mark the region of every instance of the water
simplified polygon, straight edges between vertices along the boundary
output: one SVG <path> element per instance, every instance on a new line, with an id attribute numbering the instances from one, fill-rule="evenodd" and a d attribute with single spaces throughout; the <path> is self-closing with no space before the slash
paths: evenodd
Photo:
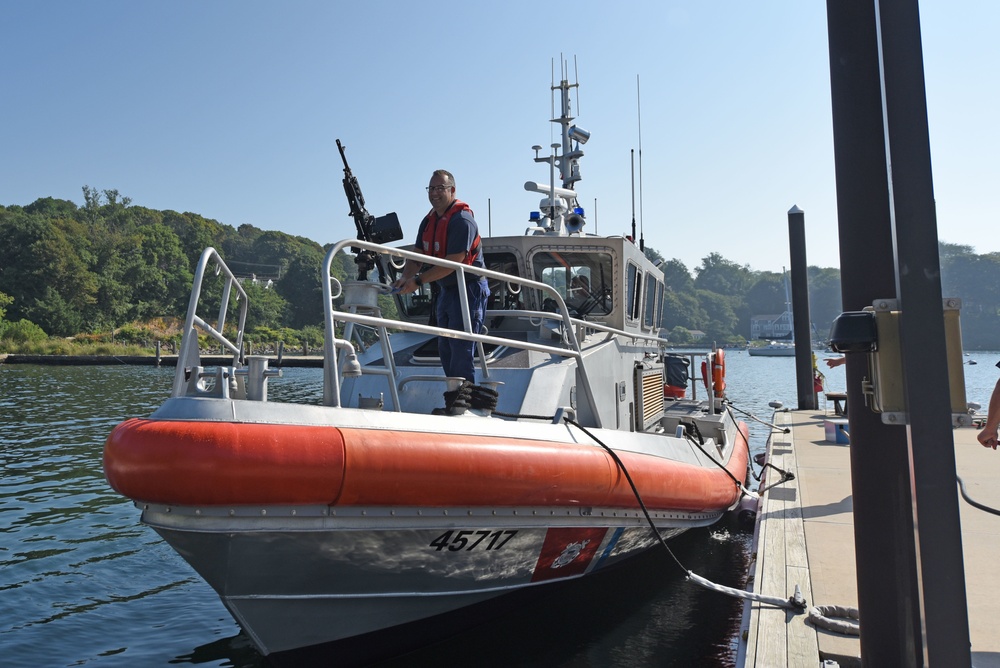
<path id="1" fill-rule="evenodd" d="M 174 369 L 145 367 L 55 367 L 0 365 L 0 646 L 5 666 L 164 666 L 175 664 L 252 667 L 265 665 L 213 592 L 154 532 L 138 523 L 139 510 L 108 488 L 101 467 L 102 442 L 113 426 L 127 417 L 148 415 L 168 395 Z M 584 666 L 732 666 L 741 608 L 738 602 L 683 582 L 679 569 L 658 550 L 641 557 L 633 569 L 613 573 L 537 602 L 490 625 L 385 665 L 400 666 L 453 661 L 481 665 Z M 728 392 L 736 407 L 768 420 L 773 399 L 795 406 L 794 358 L 754 358 L 732 350 L 726 357 Z M 745 574 L 749 536 L 726 525 L 690 532 L 670 543 L 685 567 L 723 584 L 739 587 Z M 993 366 L 1000 353 L 975 353 L 978 365 L 965 366 L 969 400 L 986 405 L 1000 371 Z M 284 369 L 284 377 L 270 382 L 271 399 L 315 394 L 321 383 L 319 369 Z M 751 421 L 752 450 L 763 449 L 769 429 Z M 823 368 L 831 391 L 844 389 L 843 367 L 831 370 Z"/>

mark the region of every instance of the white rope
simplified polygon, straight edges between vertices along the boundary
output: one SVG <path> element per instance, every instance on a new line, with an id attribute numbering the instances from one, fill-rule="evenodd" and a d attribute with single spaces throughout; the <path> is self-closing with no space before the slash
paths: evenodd
<path id="1" fill-rule="evenodd" d="M 858 608 L 843 606 L 829 605 L 827 606 L 815 606 L 809 609 L 808 621 L 818 628 L 847 635 L 860 636 L 859 613 Z"/>
<path id="2" fill-rule="evenodd" d="M 794 595 L 788 599 L 771 596 L 767 596 L 753 592 L 733 588 L 712 582 L 688 570 L 687 577 L 695 583 L 708 589 L 734 597 L 766 603 L 781 608 L 799 611 L 805 610 L 807 604 L 801 593 L 800 588 L 796 584 Z"/>

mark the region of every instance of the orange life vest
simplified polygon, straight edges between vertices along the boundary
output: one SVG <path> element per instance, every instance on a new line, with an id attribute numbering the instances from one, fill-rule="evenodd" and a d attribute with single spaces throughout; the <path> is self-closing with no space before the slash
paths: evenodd
<path id="1" fill-rule="evenodd" d="M 470 215 L 474 215 L 468 204 L 456 199 L 445 213 L 441 216 L 437 216 L 433 209 L 425 217 L 426 222 L 421 239 L 421 249 L 423 253 L 434 257 L 445 258 L 447 249 L 447 230 L 449 221 L 454 215 L 459 214 L 463 211 L 469 211 Z M 462 263 L 472 266 L 478 253 L 481 242 L 481 236 L 477 233 L 472 245 Z"/>

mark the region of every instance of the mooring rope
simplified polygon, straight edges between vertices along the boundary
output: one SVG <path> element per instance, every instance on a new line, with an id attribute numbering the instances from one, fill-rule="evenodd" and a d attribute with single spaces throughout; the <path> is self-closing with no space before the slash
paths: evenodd
<path id="1" fill-rule="evenodd" d="M 756 481 L 760 482 L 765 469 L 770 468 L 777 472 L 780 476 L 780 479 L 758 490 L 758 497 L 768 490 L 781 484 L 795 479 L 794 473 L 779 468 L 769 462 L 765 462 L 761 467 L 760 475 L 754 471 L 753 466 L 750 462 L 754 459 L 751 457 L 748 461 L 748 467 L 752 476 Z M 790 433 L 790 429 L 786 428 L 780 428 L 774 427 L 785 433 Z M 749 441 L 744 437 L 745 442 L 749 451 Z M 736 422 L 736 418 L 730 412 L 730 417 Z M 738 410 L 731 406 L 731 403 L 727 403 L 727 409 L 731 407 Z M 770 426 L 770 423 L 762 423 Z M 739 432 L 742 437 L 742 432 Z"/>
<path id="2" fill-rule="evenodd" d="M 724 465 L 709 454 L 701 445 L 704 441 L 695 423 L 693 421 L 689 424 L 696 430 L 700 443 L 692 438 L 685 429 L 685 438 L 705 455 L 705 457 L 711 461 L 728 475 L 735 483 L 741 494 L 756 500 L 760 499 L 759 494 L 747 489 L 744 485 L 742 481 L 738 480 Z M 748 467 L 750 462 L 749 443 L 744 438 L 747 447 L 748 459 Z M 687 426 L 688 424 L 682 421 L 681 424 Z M 743 432 L 740 432 L 741 437 Z"/>
<path id="3" fill-rule="evenodd" d="M 780 427 L 772 423 L 767 422 L 746 411 L 745 411 L 734 406 L 730 400 L 725 399 L 722 404 L 726 406 L 727 410 L 734 410 L 751 419 L 761 424 L 786 434 L 790 433 L 791 429 L 787 427 Z"/>
<path id="4" fill-rule="evenodd" d="M 814 606 L 809 609 L 807 620 L 815 626 L 822 629 L 843 634 L 856 636 L 860 635 L 859 612 L 856 607 L 829 605 L 827 606 Z"/>
<path id="5" fill-rule="evenodd" d="M 787 599 L 771 596 L 767 596 L 753 592 L 737 589 L 714 583 L 688 570 L 672 551 L 657 528 L 650 515 L 633 480 L 616 452 L 579 423 L 568 417 L 564 417 L 565 421 L 579 429 L 607 452 L 615 462 L 628 482 L 649 526 L 657 540 L 667 553 L 684 573 L 689 580 L 708 589 L 734 597 L 764 603 L 799 612 L 804 611 L 807 605 L 797 584 L 793 596 Z"/>

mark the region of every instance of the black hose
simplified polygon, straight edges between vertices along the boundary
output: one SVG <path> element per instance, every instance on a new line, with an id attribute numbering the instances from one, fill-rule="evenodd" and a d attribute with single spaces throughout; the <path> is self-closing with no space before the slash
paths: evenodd
<path id="1" fill-rule="evenodd" d="M 958 475 L 956 478 L 960 488 L 960 493 L 964 500 L 974 507 L 989 513 L 1000 516 L 1000 510 L 995 509 L 975 501 L 967 494 L 963 480 Z"/>

